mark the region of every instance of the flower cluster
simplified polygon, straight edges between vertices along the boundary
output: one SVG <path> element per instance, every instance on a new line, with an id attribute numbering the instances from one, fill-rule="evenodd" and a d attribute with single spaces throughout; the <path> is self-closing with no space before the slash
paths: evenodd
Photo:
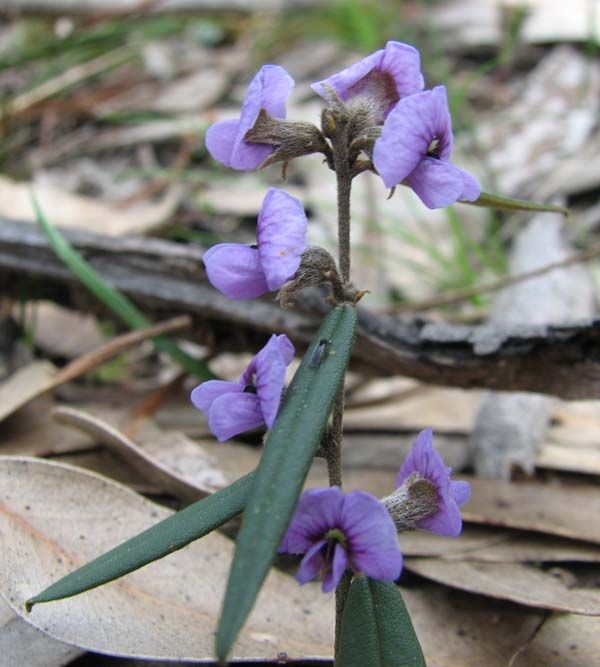
<path id="1" fill-rule="evenodd" d="M 330 104 L 343 104 L 349 115 L 351 128 L 349 135 L 350 143 L 369 157 L 371 169 L 379 174 L 387 187 L 405 184 L 411 187 L 428 208 L 438 208 L 447 206 L 457 201 L 474 201 L 480 196 L 480 187 L 475 178 L 450 162 L 453 138 L 446 88 L 442 85 L 425 91 L 418 50 L 406 44 L 390 40 L 384 48 L 326 79 L 312 84 L 312 88 Z M 325 140 L 315 140 L 315 132 L 307 132 L 305 123 L 285 123 L 285 104 L 295 82 L 280 66 L 264 65 L 249 85 L 239 119 L 222 121 L 209 128 L 206 139 L 207 148 L 214 158 L 235 169 L 253 169 L 269 162 L 269 158 L 280 152 L 282 161 L 311 152 L 323 151 L 329 159 L 329 152 Z M 265 116 L 261 121 L 261 132 L 254 127 L 261 112 Z"/>
<path id="2" fill-rule="evenodd" d="M 392 581 L 399 577 L 402 567 L 402 555 L 396 531 L 418 528 L 445 536 L 458 536 L 463 528 L 459 507 L 471 496 L 468 482 L 450 480 L 450 472 L 433 446 L 431 429 L 426 429 L 418 435 L 397 476 L 397 491 L 381 501 L 366 492 L 354 491 L 344 495 L 338 487 L 308 490 L 301 497 L 280 548 L 281 553 L 304 554 L 296 579 L 302 584 L 321 576 L 323 592 L 329 592 L 336 587 L 347 568 L 377 579 Z"/>

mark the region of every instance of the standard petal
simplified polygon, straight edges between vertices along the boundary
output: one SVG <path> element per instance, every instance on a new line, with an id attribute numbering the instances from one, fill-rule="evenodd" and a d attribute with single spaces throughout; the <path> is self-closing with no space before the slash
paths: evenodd
<path id="1" fill-rule="evenodd" d="M 283 358 L 287 367 L 291 362 L 295 355 L 295 348 L 293 344 L 289 338 L 285 334 L 277 335 L 277 342 L 278 346 Z"/>
<path id="2" fill-rule="evenodd" d="M 396 487 L 400 487 L 405 480 L 412 474 L 417 472 L 423 477 L 427 477 L 427 472 L 429 468 L 428 458 L 433 450 L 433 432 L 431 428 L 426 428 L 417 435 L 405 460 L 398 473 L 396 480 Z"/>
<path id="3" fill-rule="evenodd" d="M 300 258 L 306 246 L 307 219 L 301 202 L 280 189 L 270 188 L 265 197 L 258 218 L 258 227 L 257 231 L 258 247 L 262 270 L 266 278 L 267 284 L 271 291 L 278 289 L 294 275 L 300 266 Z"/>
<path id="4" fill-rule="evenodd" d="M 261 269 L 259 255 L 257 249 L 240 244 L 233 244 L 227 243 L 214 246 L 204 253 L 203 258 L 208 278 L 212 285 L 230 299 L 238 300 L 255 298 L 269 291 L 264 274 Z"/>
<path id="5" fill-rule="evenodd" d="M 208 424 L 210 429 L 219 441 L 225 441 L 240 433 L 259 427 L 264 423 L 259 401 L 255 394 L 243 392 L 229 395 L 225 394 L 215 400 L 210 407 Z"/>
<path id="6" fill-rule="evenodd" d="M 324 557 L 322 551 L 327 542 L 324 538 L 312 545 L 302 560 L 296 578 L 300 584 L 304 584 L 314 579 L 319 575 L 325 564 Z"/>
<path id="7" fill-rule="evenodd" d="M 267 343 L 255 356 L 250 362 L 240 378 L 240 383 L 244 385 L 255 384 L 256 380 L 257 365 L 262 358 L 269 354 L 269 350 L 278 349 L 287 367 L 293 358 L 295 353 L 295 349 L 289 338 L 284 334 L 273 334 Z"/>
<path id="8" fill-rule="evenodd" d="M 281 401 L 286 371 L 286 365 L 278 346 L 276 345 L 271 347 L 257 360 L 255 384 L 258 398 L 260 402 L 264 420 L 268 428 L 271 428 L 277 415 Z"/>
<path id="9" fill-rule="evenodd" d="M 394 523 L 384 506 L 373 496 L 365 492 L 357 491 L 347 494 L 344 499 L 341 529 L 348 541 L 348 551 L 350 560 L 355 570 L 382 580 L 395 580 L 399 575 L 402 568 L 402 557 Z"/>
<path id="10" fill-rule="evenodd" d="M 216 123 L 209 127 L 205 136 L 205 144 L 210 156 L 228 166 L 231 166 L 231 159 L 237 135 L 239 123 L 239 119 L 234 119 L 230 120 L 223 120 Z"/>
<path id="11" fill-rule="evenodd" d="M 343 503 L 343 494 L 338 487 L 311 489 L 302 494 L 289 525 L 280 550 L 290 553 L 305 553 L 316 540 L 323 538 L 328 531 L 341 526 L 341 514 Z"/>
<path id="12" fill-rule="evenodd" d="M 285 105 L 288 97 L 294 85 L 294 81 L 282 67 L 275 65 L 264 65 L 251 81 L 242 107 L 230 165 L 237 169 L 256 169 L 270 154 L 275 149 L 268 145 L 248 143 L 244 140 L 245 135 L 254 125 L 261 109 L 264 108 L 270 115 L 281 118 L 285 118 Z"/>
<path id="13" fill-rule="evenodd" d="M 191 393 L 191 401 L 196 408 L 207 414 L 214 400 L 225 394 L 235 393 L 239 393 L 243 391 L 244 387 L 238 383 L 216 380 L 212 380 L 203 383 L 196 387 Z"/>
<path id="14" fill-rule="evenodd" d="M 447 161 L 426 157 L 421 162 L 417 168 L 408 176 L 407 182 L 425 205 L 431 209 L 446 207 L 454 203 L 460 198 L 463 188 L 463 179 L 460 170 Z"/>
<path id="15" fill-rule="evenodd" d="M 335 91 L 342 101 L 346 101 L 352 94 L 352 87 L 354 86 L 372 71 L 380 62 L 384 54 L 384 50 L 379 50 L 360 61 L 326 79 L 311 84 L 311 88 L 319 95 L 325 98 L 327 97 L 326 87 L 330 87 Z"/>
<path id="16" fill-rule="evenodd" d="M 327 570 L 323 580 L 322 587 L 323 592 L 328 593 L 332 591 L 336 588 L 349 564 L 348 557 L 345 549 L 340 543 L 336 543 L 333 547 L 333 557 L 331 562 L 326 564 Z"/>
<path id="17" fill-rule="evenodd" d="M 463 188 L 459 198 L 460 201 L 474 201 L 479 198 L 481 192 L 481 188 L 477 180 L 469 173 L 463 170 L 457 168 L 461 175 L 463 180 Z"/>
<path id="18" fill-rule="evenodd" d="M 469 499 L 471 495 L 471 487 L 469 483 L 465 481 L 460 480 L 456 481 L 450 481 L 450 487 L 449 489 L 450 495 L 459 507 L 466 503 Z"/>
<path id="19" fill-rule="evenodd" d="M 399 99 L 422 91 L 424 87 L 424 80 L 421 71 L 420 55 L 416 48 L 404 43 L 395 41 L 389 41 L 386 45 L 384 52 L 378 67 L 380 71 L 387 72 L 393 79 L 396 89 L 397 95 Z"/>

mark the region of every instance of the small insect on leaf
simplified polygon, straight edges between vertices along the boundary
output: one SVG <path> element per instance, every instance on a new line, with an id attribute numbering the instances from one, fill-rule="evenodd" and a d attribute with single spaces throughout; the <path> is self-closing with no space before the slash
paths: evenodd
<path id="1" fill-rule="evenodd" d="M 310 368 L 317 368 L 320 364 L 326 351 L 328 346 L 330 345 L 330 341 L 322 338 L 319 342 L 312 355 L 309 365 Z"/>

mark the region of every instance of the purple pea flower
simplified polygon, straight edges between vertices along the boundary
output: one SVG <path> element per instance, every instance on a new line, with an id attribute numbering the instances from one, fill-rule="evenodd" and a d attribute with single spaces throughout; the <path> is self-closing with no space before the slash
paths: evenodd
<path id="1" fill-rule="evenodd" d="M 425 84 L 421 73 L 419 52 L 411 46 L 397 41 L 388 41 L 384 49 L 379 50 L 360 61 L 324 80 L 311 84 L 314 92 L 327 99 L 327 87 L 333 88 L 342 101 L 346 102 L 357 96 L 366 97 L 379 103 L 383 119 L 401 98 L 421 91 Z"/>
<path id="2" fill-rule="evenodd" d="M 374 146 L 373 162 L 385 185 L 390 188 L 405 181 L 415 192 L 428 208 L 441 208 L 460 200 L 473 201 L 479 197 L 481 190 L 479 184 L 473 176 L 450 163 L 453 139 L 446 89 L 443 85 L 433 89 L 401 99 L 390 113 Z"/>
<path id="3" fill-rule="evenodd" d="M 462 520 L 459 507 L 469 499 L 471 491 L 468 482 L 450 480 L 451 468 L 446 467 L 441 457 L 433 446 L 433 436 L 431 428 L 427 428 L 418 434 L 407 457 L 398 474 L 396 482 L 398 488 L 411 476 L 415 474 L 431 483 L 437 494 L 437 511 L 429 516 L 416 521 L 416 527 L 444 536 L 457 537 L 462 529 Z"/>
<path id="4" fill-rule="evenodd" d="M 255 170 L 275 150 L 274 146 L 246 142 L 244 138 L 246 134 L 254 125 L 261 109 L 265 109 L 271 116 L 284 119 L 286 115 L 286 101 L 294 85 L 294 81 L 283 67 L 275 65 L 264 65 L 253 78 L 249 85 L 239 118 L 219 121 L 208 129 L 205 139 L 206 146 L 211 156 L 229 167 L 239 170 Z"/>
<path id="5" fill-rule="evenodd" d="M 279 550 L 282 553 L 305 554 L 296 577 L 300 584 L 306 583 L 321 574 L 323 578 L 322 588 L 323 592 L 330 592 L 336 587 L 346 569 L 351 569 L 376 579 L 392 581 L 399 577 L 402 567 L 402 557 L 394 524 L 385 507 L 371 494 L 360 491 L 354 491 L 344 495 L 338 487 L 323 488 L 305 491 L 300 499 Z"/>
<path id="6" fill-rule="evenodd" d="M 213 380 L 201 384 L 192 391 L 191 400 L 195 407 L 207 414 L 209 428 L 219 441 L 224 441 L 240 433 L 266 424 L 268 428 L 272 427 L 280 405 L 286 370 L 294 355 L 294 346 L 286 335 L 274 335 L 252 360 L 237 382 Z"/>
<path id="7" fill-rule="evenodd" d="M 257 234 L 257 245 L 252 247 L 241 244 L 228 243 L 215 245 L 204 253 L 203 259 L 209 282 L 230 299 L 250 299 L 278 289 L 294 275 L 300 266 L 301 256 L 306 246 L 307 219 L 302 205 L 300 201 L 279 189 L 271 188 L 266 194 L 258 217 Z"/>

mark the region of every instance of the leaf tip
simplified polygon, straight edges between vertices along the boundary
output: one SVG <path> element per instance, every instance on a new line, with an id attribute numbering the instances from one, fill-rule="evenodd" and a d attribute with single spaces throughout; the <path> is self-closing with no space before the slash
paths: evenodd
<path id="1" fill-rule="evenodd" d="M 27 600 L 26 599 L 24 606 L 27 613 L 30 613 L 32 609 L 36 603 L 36 598 L 31 598 Z"/>

